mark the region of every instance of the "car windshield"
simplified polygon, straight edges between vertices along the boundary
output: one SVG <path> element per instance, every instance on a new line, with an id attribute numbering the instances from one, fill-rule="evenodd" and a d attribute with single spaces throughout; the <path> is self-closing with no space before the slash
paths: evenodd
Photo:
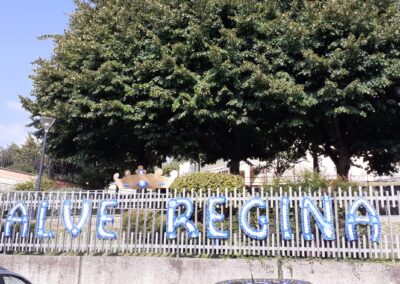
<path id="1" fill-rule="evenodd" d="M 29 283 L 21 279 L 14 276 L 9 275 L 5 275 L 3 276 L 4 284 L 29 284 Z"/>

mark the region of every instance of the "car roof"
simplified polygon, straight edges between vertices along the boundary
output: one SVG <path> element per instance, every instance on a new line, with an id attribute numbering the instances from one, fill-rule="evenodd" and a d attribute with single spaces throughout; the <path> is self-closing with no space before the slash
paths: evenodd
<path id="1" fill-rule="evenodd" d="M 18 274 L 8 270 L 9 269 L 3 268 L 5 267 L 0 267 L 0 274 L 5 274 L 16 275 L 20 276 Z"/>

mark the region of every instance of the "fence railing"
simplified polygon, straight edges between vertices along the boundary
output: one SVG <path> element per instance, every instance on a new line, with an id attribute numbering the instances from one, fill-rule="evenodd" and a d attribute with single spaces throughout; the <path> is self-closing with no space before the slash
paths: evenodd
<path id="1" fill-rule="evenodd" d="M 128 195 L 116 194 L 111 195 L 100 191 L 56 192 L 13 192 L 0 194 L 0 252 L 7 253 L 17 252 L 90 253 L 114 253 L 118 254 L 151 253 L 183 255 L 200 255 L 204 254 L 302 257 L 380 259 L 400 259 L 400 192 L 396 192 L 393 186 L 386 190 L 381 186 L 378 191 L 371 187 L 367 189 L 330 190 L 313 192 L 301 190 L 275 190 L 270 189 L 252 190 L 204 190 L 200 191 L 186 190 L 179 194 L 175 191 L 163 191 L 134 192 Z M 302 197 L 310 196 L 323 213 L 322 198 L 324 194 L 331 195 L 336 239 L 329 241 L 324 240 L 316 223 L 312 222 L 314 240 L 306 241 L 302 236 L 302 231 L 300 211 Z M 344 222 L 347 210 L 359 196 L 363 196 L 379 212 L 382 223 L 382 233 L 379 243 L 370 241 L 371 229 L 369 225 L 358 225 L 358 241 L 348 241 L 344 232 Z M 194 239 L 189 237 L 184 227 L 177 228 L 177 238 L 168 240 L 166 230 L 166 208 L 170 199 L 179 196 L 193 200 L 194 213 L 191 219 L 200 232 Z M 258 216 L 266 216 L 269 221 L 269 234 L 267 238 L 260 240 L 250 238 L 243 232 L 238 223 L 239 210 L 251 197 L 259 197 L 267 202 L 267 209 L 255 209 L 249 213 L 252 226 L 257 227 Z M 230 235 L 229 239 L 209 239 L 207 235 L 205 206 L 210 196 L 225 195 L 227 202 L 216 208 L 216 212 L 224 212 L 225 220 L 217 224 L 218 228 L 229 231 Z M 114 222 L 108 224 L 106 228 L 115 232 L 118 237 L 114 240 L 102 240 L 97 237 L 96 231 L 98 208 L 101 201 L 112 198 L 117 200 L 118 206 L 107 210 L 109 215 L 114 216 Z M 73 238 L 64 225 L 62 213 L 63 204 L 68 198 L 71 202 L 71 213 L 72 221 L 77 223 L 80 217 L 83 199 L 91 199 L 91 204 L 88 220 L 77 237 Z M 13 223 L 11 236 L 7 237 L 5 233 L 5 224 L 10 211 L 19 202 L 23 202 L 27 209 L 29 217 L 29 231 L 26 237 L 21 236 L 21 224 L 17 222 Z M 38 238 L 35 230 L 39 204 L 43 200 L 48 200 L 49 205 L 44 229 L 54 231 L 54 238 L 44 239 Z M 282 195 L 290 198 L 289 211 L 292 240 L 285 240 L 281 237 L 280 226 L 280 203 Z M 176 211 L 176 215 L 182 213 L 186 208 L 179 207 Z"/>

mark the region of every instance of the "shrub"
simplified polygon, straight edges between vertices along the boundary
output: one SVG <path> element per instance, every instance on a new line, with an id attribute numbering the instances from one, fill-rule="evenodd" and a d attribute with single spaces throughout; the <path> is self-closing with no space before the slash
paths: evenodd
<path id="1" fill-rule="evenodd" d="M 35 191 L 37 185 L 36 180 L 32 180 L 34 181 L 29 181 L 21 183 L 18 183 L 16 186 L 16 190 L 21 191 Z M 49 191 L 56 188 L 56 184 L 55 181 L 51 180 L 45 176 L 43 178 L 42 176 L 41 186 L 41 190 L 44 191 Z"/>
<path id="2" fill-rule="evenodd" d="M 275 178 L 273 181 L 272 186 L 276 192 L 281 186 L 285 191 L 290 187 L 294 191 L 298 191 L 300 187 L 302 190 L 306 190 L 310 189 L 311 192 L 318 191 L 320 188 L 324 193 L 329 187 L 333 190 L 337 190 L 339 188 L 347 190 L 350 186 L 354 190 L 358 189 L 358 184 L 354 182 L 346 180 L 338 176 L 336 179 L 328 179 L 322 176 L 311 171 L 304 171 L 298 180 L 294 182 L 285 180 L 279 177 Z M 265 189 L 271 187 L 271 184 L 267 183 L 263 185 Z"/>
<path id="3" fill-rule="evenodd" d="M 329 187 L 329 181 L 320 175 L 311 171 L 304 171 L 301 175 L 300 179 L 295 182 L 290 182 L 286 185 L 291 188 L 296 189 L 301 188 L 306 190 L 311 189 L 311 191 L 314 191 L 320 189 L 324 189 Z"/>
<path id="4" fill-rule="evenodd" d="M 228 174 L 212 173 L 205 172 L 203 173 L 198 173 L 185 176 L 177 178 L 170 186 L 171 189 L 177 189 L 178 192 L 180 192 L 184 189 L 190 190 L 192 188 L 197 191 L 201 189 L 206 190 L 209 188 L 213 192 L 215 192 L 217 188 L 224 190 L 226 187 L 230 192 L 235 188 L 242 188 L 245 186 L 244 179 L 240 176 Z"/>
<path id="5" fill-rule="evenodd" d="M 347 190 L 350 186 L 354 191 L 359 187 L 359 184 L 355 182 L 343 179 L 344 178 L 338 177 L 335 179 L 329 180 L 329 186 L 333 189 L 337 189 L 339 188 Z"/>
<path id="6" fill-rule="evenodd" d="M 131 230 L 135 230 L 136 226 L 136 222 L 137 223 L 139 232 L 140 231 L 142 231 L 142 233 L 151 232 L 153 223 L 154 218 L 154 222 L 155 230 L 159 230 L 161 226 L 162 223 L 163 225 L 162 231 L 163 230 L 164 232 L 165 228 L 166 220 L 166 215 L 161 216 L 161 214 L 151 211 L 147 212 L 146 231 L 145 230 L 145 214 L 142 209 L 142 211 L 138 214 L 134 209 L 131 213 L 131 217 L 129 219 L 129 213 L 127 212 L 126 211 L 123 215 L 123 223 L 122 225 L 123 229 L 127 231 L 129 226 Z M 130 222 L 130 226 L 129 225 Z"/>

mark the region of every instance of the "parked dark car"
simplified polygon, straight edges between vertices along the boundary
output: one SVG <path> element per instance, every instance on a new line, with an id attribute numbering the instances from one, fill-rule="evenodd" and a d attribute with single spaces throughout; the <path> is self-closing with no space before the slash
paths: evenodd
<path id="1" fill-rule="evenodd" d="M 0 284 L 33 284 L 25 278 L 18 274 L 10 271 L 2 267 L 0 267 Z"/>
<path id="2" fill-rule="evenodd" d="M 218 284 L 311 284 L 311 283 L 307 281 L 297 280 L 284 279 L 280 280 L 276 279 L 238 279 L 234 280 L 228 280 L 220 282 L 215 283 Z"/>

